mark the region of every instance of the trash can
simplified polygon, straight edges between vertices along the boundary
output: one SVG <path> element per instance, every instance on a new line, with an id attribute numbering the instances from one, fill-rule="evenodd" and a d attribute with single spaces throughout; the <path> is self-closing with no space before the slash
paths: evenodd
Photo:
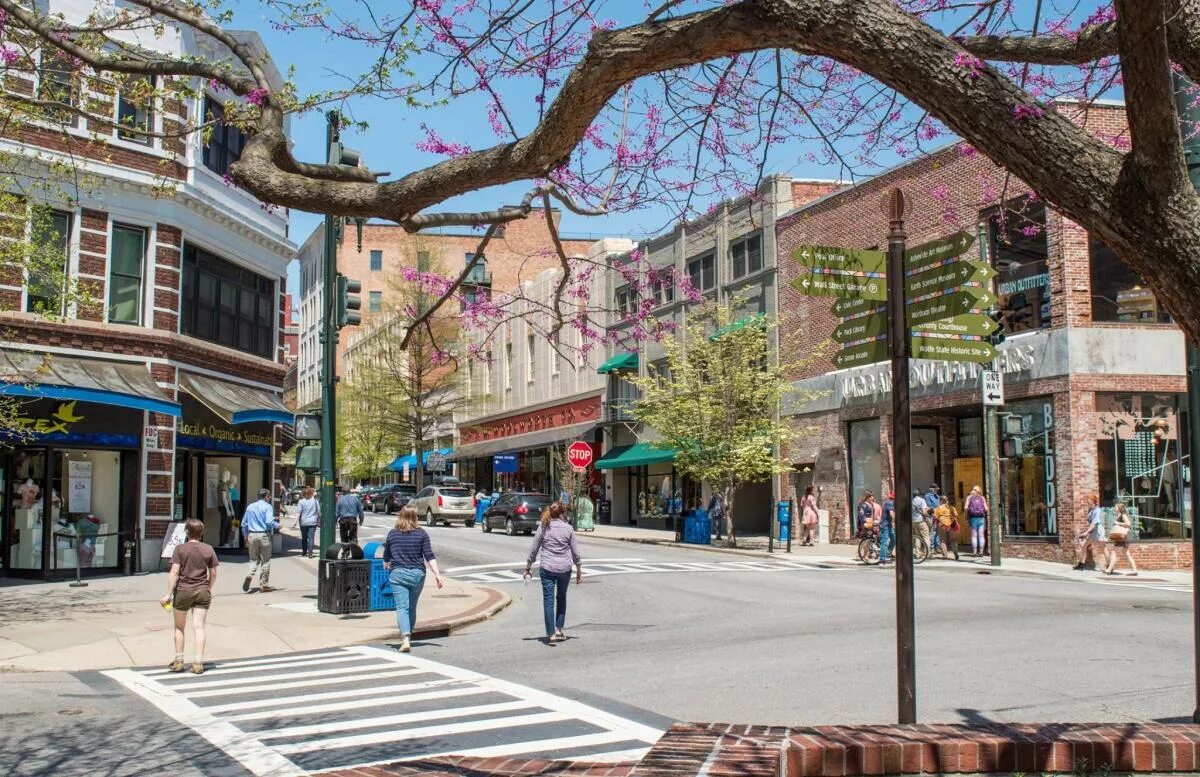
<path id="1" fill-rule="evenodd" d="M 322 559 L 319 563 L 318 586 L 318 610 L 325 613 L 342 614 L 368 611 L 370 602 L 371 562 L 366 560 L 334 560 Z"/>
<path id="2" fill-rule="evenodd" d="M 780 500 L 777 505 L 777 520 L 779 528 L 778 538 L 780 542 L 787 542 L 790 538 L 790 525 L 791 521 L 790 506 L 790 501 L 786 500 Z"/>
<path id="3" fill-rule="evenodd" d="M 572 524 L 577 531 L 589 532 L 594 530 L 594 507 L 590 498 L 586 496 L 581 496 L 571 501 L 570 509 L 572 516 Z"/>
<path id="4" fill-rule="evenodd" d="M 711 521 L 706 510 L 697 509 L 685 514 L 684 521 L 683 541 L 687 544 L 697 544 L 706 545 L 711 544 Z"/>
<path id="5" fill-rule="evenodd" d="M 373 611 L 395 609 L 394 599 L 389 580 L 389 572 L 384 569 L 382 555 L 383 544 L 378 542 L 370 542 L 363 549 L 365 559 L 370 565 L 370 576 L 369 609 Z"/>

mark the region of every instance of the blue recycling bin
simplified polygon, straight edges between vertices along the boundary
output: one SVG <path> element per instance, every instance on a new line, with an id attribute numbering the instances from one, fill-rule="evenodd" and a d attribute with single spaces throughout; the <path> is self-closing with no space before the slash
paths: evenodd
<path id="1" fill-rule="evenodd" d="M 696 509 L 684 515 L 683 541 L 687 544 L 699 544 L 706 545 L 711 544 L 711 532 L 712 526 L 711 521 L 706 510 Z"/>
<path id="2" fill-rule="evenodd" d="M 371 567 L 369 593 L 369 609 L 373 611 L 395 610 L 394 596 L 390 587 L 389 572 L 384 569 L 382 556 L 376 557 L 381 553 L 383 545 L 378 542 L 367 543 L 363 550 L 365 560 L 369 560 Z"/>
<path id="3" fill-rule="evenodd" d="M 475 510 L 475 523 L 480 525 L 482 528 L 484 514 L 491 505 L 493 500 L 489 497 L 484 496 L 478 499 Z"/>
<path id="4" fill-rule="evenodd" d="M 780 500 L 777 505 L 777 520 L 779 524 L 779 540 L 784 543 L 790 539 L 790 525 L 791 521 L 790 508 L 790 502 L 787 500 Z"/>

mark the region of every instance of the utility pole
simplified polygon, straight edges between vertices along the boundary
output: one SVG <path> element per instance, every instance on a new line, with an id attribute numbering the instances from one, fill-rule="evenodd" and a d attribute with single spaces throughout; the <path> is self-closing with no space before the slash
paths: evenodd
<path id="1" fill-rule="evenodd" d="M 1200 534 L 1196 529 L 1197 514 L 1200 509 L 1200 352 L 1190 338 L 1185 335 L 1188 406 L 1188 436 L 1190 515 L 1193 562 L 1193 648 L 1195 695 L 1193 722 L 1200 723 L 1200 566 L 1194 561 L 1200 558 Z M 1200 127 L 1200 108 L 1194 104 L 1197 87 L 1176 70 L 1172 75 L 1185 161 L 1189 178 L 1195 189 L 1200 193 L 1200 138 L 1196 134 Z"/>
<path id="2" fill-rule="evenodd" d="M 888 346 L 891 358 L 892 385 L 893 457 L 895 491 L 896 573 L 897 656 L 898 717 L 900 724 L 916 724 L 915 608 L 912 521 L 911 507 L 906 509 L 899 506 L 911 502 L 911 427 L 909 385 L 911 347 L 908 329 L 905 288 L 905 265 L 904 196 L 900 189 L 892 188 L 885 197 L 885 207 L 889 220 L 887 271 Z"/>
<path id="3" fill-rule="evenodd" d="M 319 547 L 321 558 L 334 541 L 335 507 L 336 420 L 337 344 L 336 312 L 337 302 L 336 216 L 326 214 L 324 222 L 323 312 L 319 337 L 322 350 L 321 373 L 322 397 L 319 499 L 321 508 Z M 334 148 L 340 137 L 340 116 L 335 110 L 327 114 L 326 144 L 328 164 L 337 164 L 339 160 L 333 158 Z"/>

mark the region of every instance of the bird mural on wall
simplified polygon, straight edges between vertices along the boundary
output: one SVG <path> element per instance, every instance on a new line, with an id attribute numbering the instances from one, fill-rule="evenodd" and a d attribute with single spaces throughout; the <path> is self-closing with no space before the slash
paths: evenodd
<path id="1" fill-rule="evenodd" d="M 74 423 L 84 419 L 84 417 L 75 414 L 75 409 L 76 401 L 61 403 L 53 414 L 54 418 L 65 423 Z"/>

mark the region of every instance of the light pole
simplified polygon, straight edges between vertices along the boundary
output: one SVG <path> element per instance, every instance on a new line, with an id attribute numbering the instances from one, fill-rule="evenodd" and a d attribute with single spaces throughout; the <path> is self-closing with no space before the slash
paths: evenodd
<path id="1" fill-rule="evenodd" d="M 335 324 L 337 264 L 336 249 L 335 216 L 327 214 L 324 221 L 324 237 L 323 312 L 319 337 L 322 350 L 321 371 L 322 398 L 320 464 L 320 488 L 321 522 L 319 544 L 321 558 L 333 543 L 335 516 L 334 511 L 336 444 L 335 436 L 337 331 Z M 332 158 L 334 147 L 340 136 L 340 116 L 332 110 L 327 115 L 326 141 L 328 165 L 337 161 Z"/>

